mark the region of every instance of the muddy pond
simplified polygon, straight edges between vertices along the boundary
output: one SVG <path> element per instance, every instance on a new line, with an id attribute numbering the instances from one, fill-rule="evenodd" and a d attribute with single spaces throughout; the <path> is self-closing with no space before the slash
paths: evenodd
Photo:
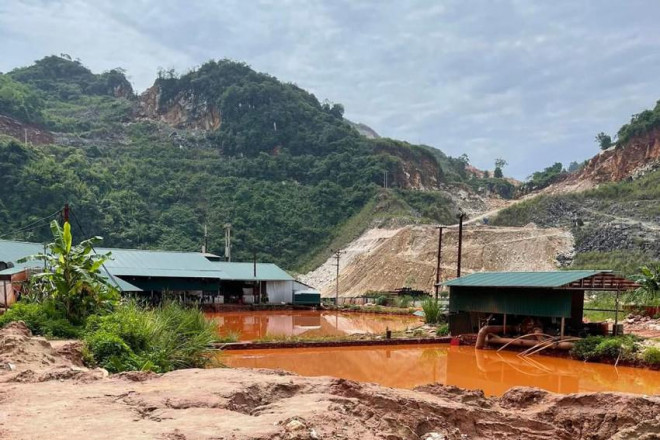
<path id="1" fill-rule="evenodd" d="M 391 387 L 408 388 L 435 382 L 471 389 L 482 389 L 488 395 L 500 395 L 513 386 L 533 386 L 560 393 L 612 391 L 642 394 L 660 394 L 660 372 L 634 368 L 583 362 L 552 357 L 538 356 L 523 359 L 513 352 L 474 349 L 466 346 L 424 345 L 420 346 L 394 346 L 285 349 L 227 351 L 221 355 L 223 362 L 232 367 L 264 368 L 285 370 L 306 376 L 331 376 L 365 382 L 372 382 Z"/>
<path id="2" fill-rule="evenodd" d="M 221 336 L 235 335 L 239 341 L 249 341 L 267 338 L 290 337 L 311 338 L 327 336 L 340 336 L 356 334 L 384 334 L 387 328 L 394 331 L 398 331 L 416 327 L 422 324 L 421 318 L 410 315 L 386 315 L 362 313 L 347 313 L 326 311 L 286 310 L 284 311 L 250 311 L 207 313 L 206 316 L 217 323 Z"/>

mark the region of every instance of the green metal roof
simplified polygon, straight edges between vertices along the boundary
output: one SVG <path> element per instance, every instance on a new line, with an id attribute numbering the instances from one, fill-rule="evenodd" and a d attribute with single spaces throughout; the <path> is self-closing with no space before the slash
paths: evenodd
<path id="1" fill-rule="evenodd" d="M 0 240 L 0 262 L 8 263 L 10 262 L 15 266 L 10 269 L 20 269 L 17 271 L 27 268 L 35 268 L 42 267 L 43 263 L 36 261 L 30 261 L 23 263 L 18 263 L 17 261 L 25 257 L 43 252 L 44 248 L 42 244 L 16 241 Z"/>
<path id="2" fill-rule="evenodd" d="M 222 271 L 223 275 L 220 279 L 229 280 L 269 281 L 292 281 L 294 278 L 275 264 L 267 263 L 256 263 L 256 278 L 254 275 L 254 263 L 238 262 L 210 262 L 213 266 Z"/>
<path id="3" fill-rule="evenodd" d="M 475 273 L 448 281 L 441 284 L 446 286 L 455 287 L 469 286 L 476 287 L 512 287 L 557 288 L 582 279 L 601 273 L 611 273 L 611 271 L 597 270 L 575 270 L 573 271 L 533 272 L 489 272 Z"/>
<path id="4" fill-rule="evenodd" d="M 99 254 L 111 253 L 111 257 L 104 265 L 108 272 L 116 278 L 121 290 L 126 291 L 141 291 L 137 288 L 117 277 L 183 278 L 258 281 L 289 281 L 294 280 L 289 274 L 274 264 L 266 263 L 257 263 L 257 274 L 255 278 L 253 263 L 209 261 L 210 254 L 206 255 L 194 252 L 186 252 L 101 248 L 95 249 Z M 31 243 L 0 240 L 0 261 L 13 263 L 14 267 L 1 272 L 14 273 L 19 272 L 23 268 L 38 268 L 42 266 L 40 262 L 17 263 L 18 260 L 27 256 L 43 252 L 43 245 L 36 243 Z M 121 282 L 126 283 L 123 288 Z"/>

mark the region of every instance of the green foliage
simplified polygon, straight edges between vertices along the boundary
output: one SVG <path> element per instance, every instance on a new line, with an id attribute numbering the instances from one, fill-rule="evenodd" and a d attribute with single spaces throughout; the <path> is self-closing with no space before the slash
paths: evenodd
<path id="1" fill-rule="evenodd" d="M 206 319 L 201 311 L 170 303 L 155 309 L 144 309 L 133 303 L 120 305 L 114 313 L 89 320 L 84 340 L 88 352 L 87 357 L 89 361 L 113 372 L 132 370 L 146 370 L 158 372 L 165 372 L 183 368 L 203 368 L 213 361 L 208 352 L 211 343 L 217 339 L 217 328 L 212 322 Z"/>
<path id="2" fill-rule="evenodd" d="M 489 192 L 494 193 L 505 199 L 512 199 L 515 195 L 516 188 L 512 183 L 502 178 L 485 178 L 483 179 L 470 181 L 469 184 L 476 192 L 481 188 L 485 187 Z"/>
<path id="3" fill-rule="evenodd" d="M 611 269 L 627 277 L 631 277 L 638 273 L 640 266 L 647 264 L 660 264 L 660 262 L 654 261 L 651 256 L 643 252 L 637 251 L 627 251 L 618 250 L 607 252 L 585 252 L 577 254 L 570 269 L 579 270 L 583 269 L 588 270 Z"/>
<path id="4" fill-rule="evenodd" d="M 654 347 L 649 347 L 643 351 L 642 356 L 642 360 L 647 364 L 652 366 L 656 366 L 660 365 L 660 348 Z"/>
<path id="5" fill-rule="evenodd" d="M 436 335 L 439 336 L 448 336 L 450 333 L 449 329 L 449 325 L 448 323 L 444 323 L 440 325 L 439 325 L 436 331 Z"/>
<path id="6" fill-rule="evenodd" d="M 43 303 L 30 303 L 23 301 L 19 301 L 12 306 L 6 313 L 0 316 L 0 328 L 12 321 L 23 321 L 32 332 L 36 335 L 41 335 L 50 338 L 76 338 L 80 336 L 81 332 L 80 327 L 74 326 L 56 306 L 51 300 Z"/>
<path id="7" fill-rule="evenodd" d="M 90 315 L 110 310 L 119 297 L 118 292 L 109 283 L 106 277 L 102 275 L 101 269 L 104 262 L 109 258 L 109 254 L 105 255 L 98 255 L 93 250 L 93 245 L 101 241 L 100 236 L 85 240 L 74 246 L 70 223 L 66 222 L 62 228 L 54 219 L 50 225 L 54 242 L 47 245 L 47 252 L 29 257 L 20 261 L 33 260 L 42 260 L 47 267 L 44 272 L 31 276 L 37 282 L 32 285 L 31 296 L 39 301 L 50 301 L 63 312 L 66 319 L 75 324 L 80 324 Z"/>
<path id="8" fill-rule="evenodd" d="M 608 360 L 613 361 L 618 359 L 625 360 L 633 360 L 639 348 L 639 338 L 633 335 L 625 335 L 616 337 L 596 336 L 592 336 L 576 341 L 570 352 L 572 356 L 578 359 L 588 361 Z"/>
<path id="9" fill-rule="evenodd" d="M 523 185 L 522 190 L 526 192 L 538 190 L 546 187 L 559 180 L 559 178 L 566 173 L 563 169 L 563 165 L 558 162 L 547 168 L 542 171 L 533 173 L 527 182 Z"/>
<path id="10" fill-rule="evenodd" d="M 234 226 L 233 257 L 238 260 L 251 260 L 255 250 L 259 260 L 274 262 L 288 269 L 310 269 L 311 261 L 323 261 L 330 247 L 360 235 L 370 224 L 403 216 L 410 222 L 443 222 L 453 217 L 454 203 L 437 191 L 408 191 L 406 172 L 411 167 L 418 169 L 423 179 L 461 181 L 465 164 L 434 149 L 386 139 L 368 140 L 343 120 L 341 105 L 319 102 L 316 97 L 294 85 L 282 83 L 243 64 L 223 60 L 210 62 L 180 77 L 173 72 L 161 72 L 159 79 L 161 111 L 185 96 L 197 110 L 215 106 L 223 116 L 219 129 L 203 133 L 172 129 L 159 123 L 134 120 L 132 94 L 116 97 L 116 91 L 129 90 L 120 69 L 96 76 L 75 60 L 62 56 L 45 58 L 31 66 L 9 72 L 8 77 L 40 93 L 44 101 L 44 124 L 63 133 L 74 147 L 27 148 L 15 142 L 0 141 L 0 188 L 11 188 L 0 201 L 0 218 L 8 231 L 18 230 L 70 203 L 84 227 L 91 234 L 104 234 L 104 245 L 112 247 L 199 250 L 205 222 L 210 228 L 209 250 L 220 254 L 224 247 L 221 226 L 229 221 Z M 48 239 L 47 229 L 27 229 L 10 238 L 41 242 Z M 388 171 L 389 190 L 382 190 L 384 171 Z"/>
<path id="11" fill-rule="evenodd" d="M 432 298 L 428 298 L 422 302 L 422 306 L 425 316 L 425 322 L 429 324 L 433 324 L 439 322 L 441 315 L 441 309 L 440 302 Z"/>
<path id="12" fill-rule="evenodd" d="M 380 306 L 386 306 L 388 303 L 388 297 L 384 295 L 382 295 L 377 297 L 375 303 Z"/>
<path id="13" fill-rule="evenodd" d="M 618 145 L 626 146 L 633 138 L 643 136 L 649 133 L 660 126 L 660 102 L 659 100 L 653 110 L 645 110 L 638 114 L 633 115 L 630 122 L 622 126 L 617 133 L 618 141 Z"/>
<path id="14" fill-rule="evenodd" d="M 395 300 L 395 306 L 401 308 L 406 308 L 410 307 L 410 306 L 414 300 L 412 296 L 406 295 L 402 295 L 404 296 L 398 296 Z"/>
<path id="15" fill-rule="evenodd" d="M 495 160 L 494 178 L 503 178 L 503 173 L 502 169 L 508 164 L 504 159 L 499 158 Z"/>
<path id="16" fill-rule="evenodd" d="M 0 74 L 0 114 L 7 115 L 26 122 L 37 123 L 41 122 L 43 118 L 43 101 L 38 94 L 30 87 L 13 80 L 7 75 Z"/>
<path id="17" fill-rule="evenodd" d="M 636 305 L 660 305 L 660 264 L 653 265 L 639 267 L 639 273 L 632 278 L 641 286 L 630 294 L 627 300 Z"/>
<path id="18" fill-rule="evenodd" d="M 596 142 L 598 143 L 601 150 L 606 150 L 612 146 L 612 141 L 611 137 L 603 132 L 599 132 L 595 137 Z"/>

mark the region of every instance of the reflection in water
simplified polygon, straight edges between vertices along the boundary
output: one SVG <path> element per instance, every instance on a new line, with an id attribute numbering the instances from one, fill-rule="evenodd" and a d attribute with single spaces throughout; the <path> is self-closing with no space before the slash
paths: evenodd
<path id="1" fill-rule="evenodd" d="M 437 382 L 472 389 L 483 389 L 487 395 L 500 395 L 513 386 L 533 386 L 560 393 L 615 391 L 643 394 L 660 393 L 660 372 L 592 363 L 549 357 L 536 356 L 531 359 L 519 358 L 516 353 L 476 350 L 471 347 L 421 346 L 359 347 L 228 351 L 223 354 L 223 361 L 233 367 L 285 369 L 305 376 L 331 376 L 366 382 L 373 382 L 392 387 L 409 388 L 424 384 Z"/>
<path id="2" fill-rule="evenodd" d="M 240 335 L 239 340 L 244 341 L 259 339 L 269 336 L 296 336 L 307 337 L 330 336 L 371 333 L 384 333 L 387 328 L 396 331 L 401 330 L 421 324 L 420 318 L 413 316 L 387 315 L 312 311 L 293 311 L 284 311 L 230 312 L 208 313 L 206 316 L 218 323 L 220 335 L 225 336 L 232 333 Z"/>

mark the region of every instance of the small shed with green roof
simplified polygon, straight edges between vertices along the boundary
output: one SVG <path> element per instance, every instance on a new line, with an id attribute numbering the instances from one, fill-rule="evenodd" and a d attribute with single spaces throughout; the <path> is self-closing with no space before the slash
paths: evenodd
<path id="1" fill-rule="evenodd" d="M 454 334 L 476 333 L 483 322 L 514 325 L 526 319 L 558 328 L 563 327 L 564 322 L 570 330 L 579 330 L 582 326 L 585 291 L 622 291 L 635 288 L 636 284 L 632 281 L 605 270 L 577 270 L 571 271 L 536 272 L 491 272 L 475 273 L 442 283 L 449 288 L 450 332 Z"/>

